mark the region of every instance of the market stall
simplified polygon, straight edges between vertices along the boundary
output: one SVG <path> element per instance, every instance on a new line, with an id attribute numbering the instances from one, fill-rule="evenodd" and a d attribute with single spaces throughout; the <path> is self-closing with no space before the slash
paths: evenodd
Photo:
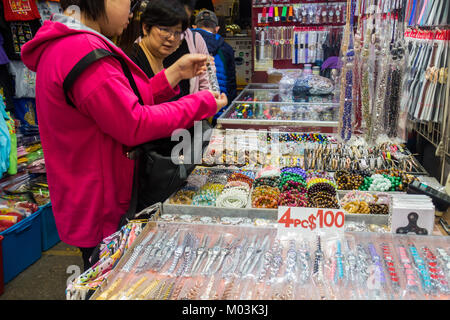
<path id="1" fill-rule="evenodd" d="M 349 1 L 273 3 L 254 1 L 252 7 L 253 79 L 219 118 L 201 162 L 188 178 L 185 185 L 156 207 L 157 211 L 131 245 L 102 272 L 102 261 L 68 287 L 69 297 L 74 299 L 96 290 L 91 300 L 186 300 L 254 300 L 263 299 L 286 300 L 325 299 L 374 300 L 449 299 L 449 255 L 450 239 L 435 226 L 435 212 L 448 210 L 450 200 L 439 181 L 429 175 L 406 145 L 407 114 L 418 110 L 408 94 L 411 77 L 418 76 L 408 63 L 418 54 L 416 45 L 405 47 L 404 38 L 414 35 L 408 28 L 434 19 L 425 17 L 432 11 L 418 9 L 409 1 Z M 448 98 L 441 100 L 446 81 L 437 82 L 430 76 L 425 79 L 434 83 L 439 90 L 435 102 L 448 105 Z M 433 29 L 436 40 L 443 41 L 449 31 Z M 275 83 L 266 83 L 273 73 L 281 75 Z M 308 214 L 305 220 L 290 218 L 294 216 Z M 333 220 L 320 220 L 324 215 L 334 216 Z M 283 231 L 295 225 L 288 236 Z M 439 117 L 437 112 L 427 118 Z"/>

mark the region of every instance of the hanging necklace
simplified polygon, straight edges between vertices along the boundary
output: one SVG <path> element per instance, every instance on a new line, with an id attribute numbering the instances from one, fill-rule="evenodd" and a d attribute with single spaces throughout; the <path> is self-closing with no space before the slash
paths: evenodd
<path id="1" fill-rule="evenodd" d="M 362 76 L 361 87 L 361 99 L 363 115 L 364 122 L 366 129 L 366 141 L 371 135 L 372 128 L 371 113 L 371 107 L 370 86 L 370 68 L 369 64 L 370 46 L 370 42 L 372 35 L 374 23 L 374 19 L 372 15 L 369 15 L 367 22 L 366 31 L 363 44 L 362 55 L 361 72 Z"/>
<path id="2" fill-rule="evenodd" d="M 345 54 L 345 65 L 342 69 L 341 80 L 340 109 L 340 119 L 341 123 L 339 125 L 340 137 L 345 141 L 350 140 L 352 133 L 352 112 L 353 100 L 352 96 L 353 90 L 353 64 L 354 56 L 353 45 L 351 39 L 353 16 L 353 1 L 347 0 L 347 19 L 344 37 L 342 45 L 341 52 Z"/>

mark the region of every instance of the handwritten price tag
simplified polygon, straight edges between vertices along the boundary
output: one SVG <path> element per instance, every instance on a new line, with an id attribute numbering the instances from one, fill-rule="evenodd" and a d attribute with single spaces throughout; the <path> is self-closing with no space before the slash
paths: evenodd
<path id="1" fill-rule="evenodd" d="M 286 234 L 300 232 L 314 232 L 323 231 L 325 232 L 330 231 L 339 233 L 344 232 L 345 219 L 345 215 L 343 211 L 339 209 L 323 209 L 313 208 L 291 207 L 278 207 L 278 234 L 282 233 Z"/>

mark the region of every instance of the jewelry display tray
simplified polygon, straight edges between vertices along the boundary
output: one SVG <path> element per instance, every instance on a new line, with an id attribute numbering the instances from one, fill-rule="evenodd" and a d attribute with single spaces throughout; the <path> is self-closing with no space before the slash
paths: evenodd
<path id="1" fill-rule="evenodd" d="M 338 124 L 339 104 L 335 97 L 326 101 L 320 101 L 321 98 L 315 101 L 307 102 L 282 101 L 279 97 L 279 85 L 275 84 L 253 83 L 244 88 L 242 92 L 236 97 L 227 109 L 217 120 L 217 124 L 223 128 L 246 127 L 305 127 L 310 128 L 314 127 L 323 128 L 337 128 Z M 277 110 L 277 114 L 281 115 L 283 119 L 254 118 L 247 119 L 233 118 L 232 115 L 237 105 L 246 104 L 252 105 L 259 104 L 264 105 L 264 109 Z M 292 107 L 297 110 L 302 109 L 306 113 L 304 119 L 294 118 L 280 110 L 284 107 Z M 327 119 L 322 119 L 318 116 L 314 119 L 309 119 L 320 109 L 326 109 L 324 115 L 331 112 L 331 116 L 326 116 Z M 252 101 L 244 99 L 249 94 L 258 97 Z"/>
<path id="2" fill-rule="evenodd" d="M 107 290 L 111 290 L 118 279 L 122 284 L 112 291 L 112 294 L 119 292 L 127 292 L 131 286 L 144 277 L 148 277 L 148 279 L 172 279 L 184 281 L 188 280 L 190 281 L 195 280 L 188 277 L 178 277 L 174 278 L 160 273 L 156 273 L 152 271 L 136 274 L 134 268 L 129 272 L 124 272 L 123 268 L 128 261 L 132 258 L 135 248 L 141 245 L 143 241 L 150 233 L 155 231 L 160 228 L 166 228 L 170 225 L 173 230 L 180 228 L 197 234 L 206 233 L 212 235 L 211 243 L 215 243 L 218 237 L 223 234 L 233 238 L 240 237 L 244 235 L 250 236 L 256 234 L 263 235 L 268 235 L 272 241 L 276 234 L 276 228 L 271 227 L 210 225 L 166 222 L 154 221 L 148 223 L 141 233 L 137 237 L 111 272 L 101 285 L 88 300 L 96 300 Z M 417 247 L 427 246 L 434 250 L 438 247 L 445 248 L 449 246 L 449 238 L 442 236 L 431 236 L 403 235 L 384 233 L 353 232 L 349 231 L 344 233 L 344 239 L 356 244 L 365 244 L 372 243 L 376 246 L 387 243 L 395 248 L 399 245 L 405 245 L 405 243 L 413 243 Z M 394 300 L 426 299 L 421 295 L 407 294 L 405 295 L 396 296 Z M 338 296 L 333 298 L 344 299 L 349 300 L 347 296 L 341 296 L 346 289 L 340 287 L 336 292 Z M 302 297 L 302 300 L 309 299 L 319 299 L 315 294 L 308 296 Z M 403 272 L 399 273 L 402 285 L 406 281 Z M 434 297 L 444 300 L 448 300 L 448 294 Z M 203 289 L 211 278 L 210 276 L 206 276 L 204 283 Z M 280 242 L 287 247 L 287 239 Z M 400 261 L 396 253 L 393 253 L 396 261 Z M 404 287 L 400 288 L 399 293 L 404 293 Z M 326 242 L 327 235 L 321 239 Z M 309 239 L 304 237 L 301 239 Z M 187 289 L 191 288 L 187 285 Z"/>
<path id="3" fill-rule="evenodd" d="M 162 206 L 161 214 L 182 215 L 202 216 L 211 217 L 228 217 L 235 218 L 264 219 L 276 221 L 278 218 L 278 209 L 251 208 L 251 192 L 245 208 L 226 208 L 207 206 L 183 205 L 170 203 L 170 198 L 165 201 Z M 392 213 L 392 196 L 390 197 L 389 214 L 351 214 L 342 209 L 344 211 L 346 221 L 360 223 L 391 226 L 390 224 Z M 340 201 L 348 191 L 338 191 L 338 200 Z M 311 208 L 311 210 L 315 210 L 315 208 Z M 375 192 L 367 192 L 370 193 L 377 193 Z"/>
<path id="4" fill-rule="evenodd" d="M 244 136 L 249 135 L 258 137 L 258 133 L 264 135 L 272 132 L 271 128 L 266 128 L 254 129 L 254 125 L 247 128 L 235 128 L 229 129 L 215 127 L 210 141 L 214 141 L 218 136 L 221 140 L 227 133 L 227 129 L 233 135 L 239 135 Z M 416 176 L 420 179 L 422 177 L 430 177 L 427 171 L 423 166 L 414 156 L 406 146 L 403 148 L 405 156 L 410 156 L 413 164 L 412 170 L 405 171 L 405 173 Z M 241 152 L 242 150 L 250 152 L 257 152 L 265 159 L 270 158 L 270 153 L 268 150 L 262 151 L 259 149 L 250 151 L 250 147 L 247 145 L 240 149 L 238 143 L 235 143 L 232 149 L 228 151 L 234 153 Z M 299 127 L 289 127 L 284 125 L 277 127 L 275 133 L 281 135 L 286 133 L 293 134 L 302 134 L 306 132 L 300 132 Z M 249 170 L 256 171 L 263 168 L 266 164 L 257 163 L 249 167 L 243 164 L 239 165 L 235 164 L 229 165 L 220 165 L 233 169 L 248 168 Z M 212 161 L 213 164 L 209 163 L 210 160 L 208 154 L 215 146 L 210 144 L 210 145 L 206 150 L 203 160 L 202 166 L 210 168 L 216 168 L 217 164 Z M 330 142 L 332 148 L 336 146 L 337 137 L 337 133 L 326 133 L 319 130 L 319 131 L 313 133 L 325 134 L 331 138 L 332 142 Z M 303 158 L 304 154 L 297 154 L 290 152 L 285 153 L 283 151 L 280 156 L 283 157 L 298 157 Z M 323 168 L 317 168 L 317 170 L 324 170 L 334 174 L 335 170 L 331 170 Z M 220 149 L 216 151 L 223 153 L 225 151 Z M 308 170 L 302 163 L 302 168 Z M 385 168 L 385 166 L 380 168 Z"/>

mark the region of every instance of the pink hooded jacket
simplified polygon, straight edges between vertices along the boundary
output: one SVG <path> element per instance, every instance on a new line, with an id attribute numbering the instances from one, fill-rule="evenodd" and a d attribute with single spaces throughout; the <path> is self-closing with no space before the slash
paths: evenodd
<path id="1" fill-rule="evenodd" d="M 131 196 L 133 169 L 133 162 L 123 155 L 123 145 L 134 146 L 151 140 L 170 136 L 175 129 L 191 127 L 194 122 L 214 115 L 218 107 L 213 96 L 208 90 L 184 97 L 174 102 L 162 103 L 179 93 L 179 88 L 173 89 L 168 82 L 163 71 L 150 79 L 116 46 L 108 39 L 71 18 L 61 15 L 54 15 L 51 21 L 46 21 L 32 40 L 26 43 L 22 50 L 22 60 L 28 68 L 37 73 L 36 86 L 36 101 L 39 126 L 53 210 L 60 239 L 67 244 L 82 247 L 94 247 L 105 237 L 116 231 L 120 218 L 127 210 Z M 62 87 L 63 80 L 76 63 L 87 54 L 97 48 L 107 49 L 123 57 L 127 62 L 137 84 L 145 105 L 140 105 L 121 69 L 120 63 L 113 58 L 105 58 L 91 65 L 76 81 L 69 95 L 77 108 L 73 108 L 66 103 Z"/>

